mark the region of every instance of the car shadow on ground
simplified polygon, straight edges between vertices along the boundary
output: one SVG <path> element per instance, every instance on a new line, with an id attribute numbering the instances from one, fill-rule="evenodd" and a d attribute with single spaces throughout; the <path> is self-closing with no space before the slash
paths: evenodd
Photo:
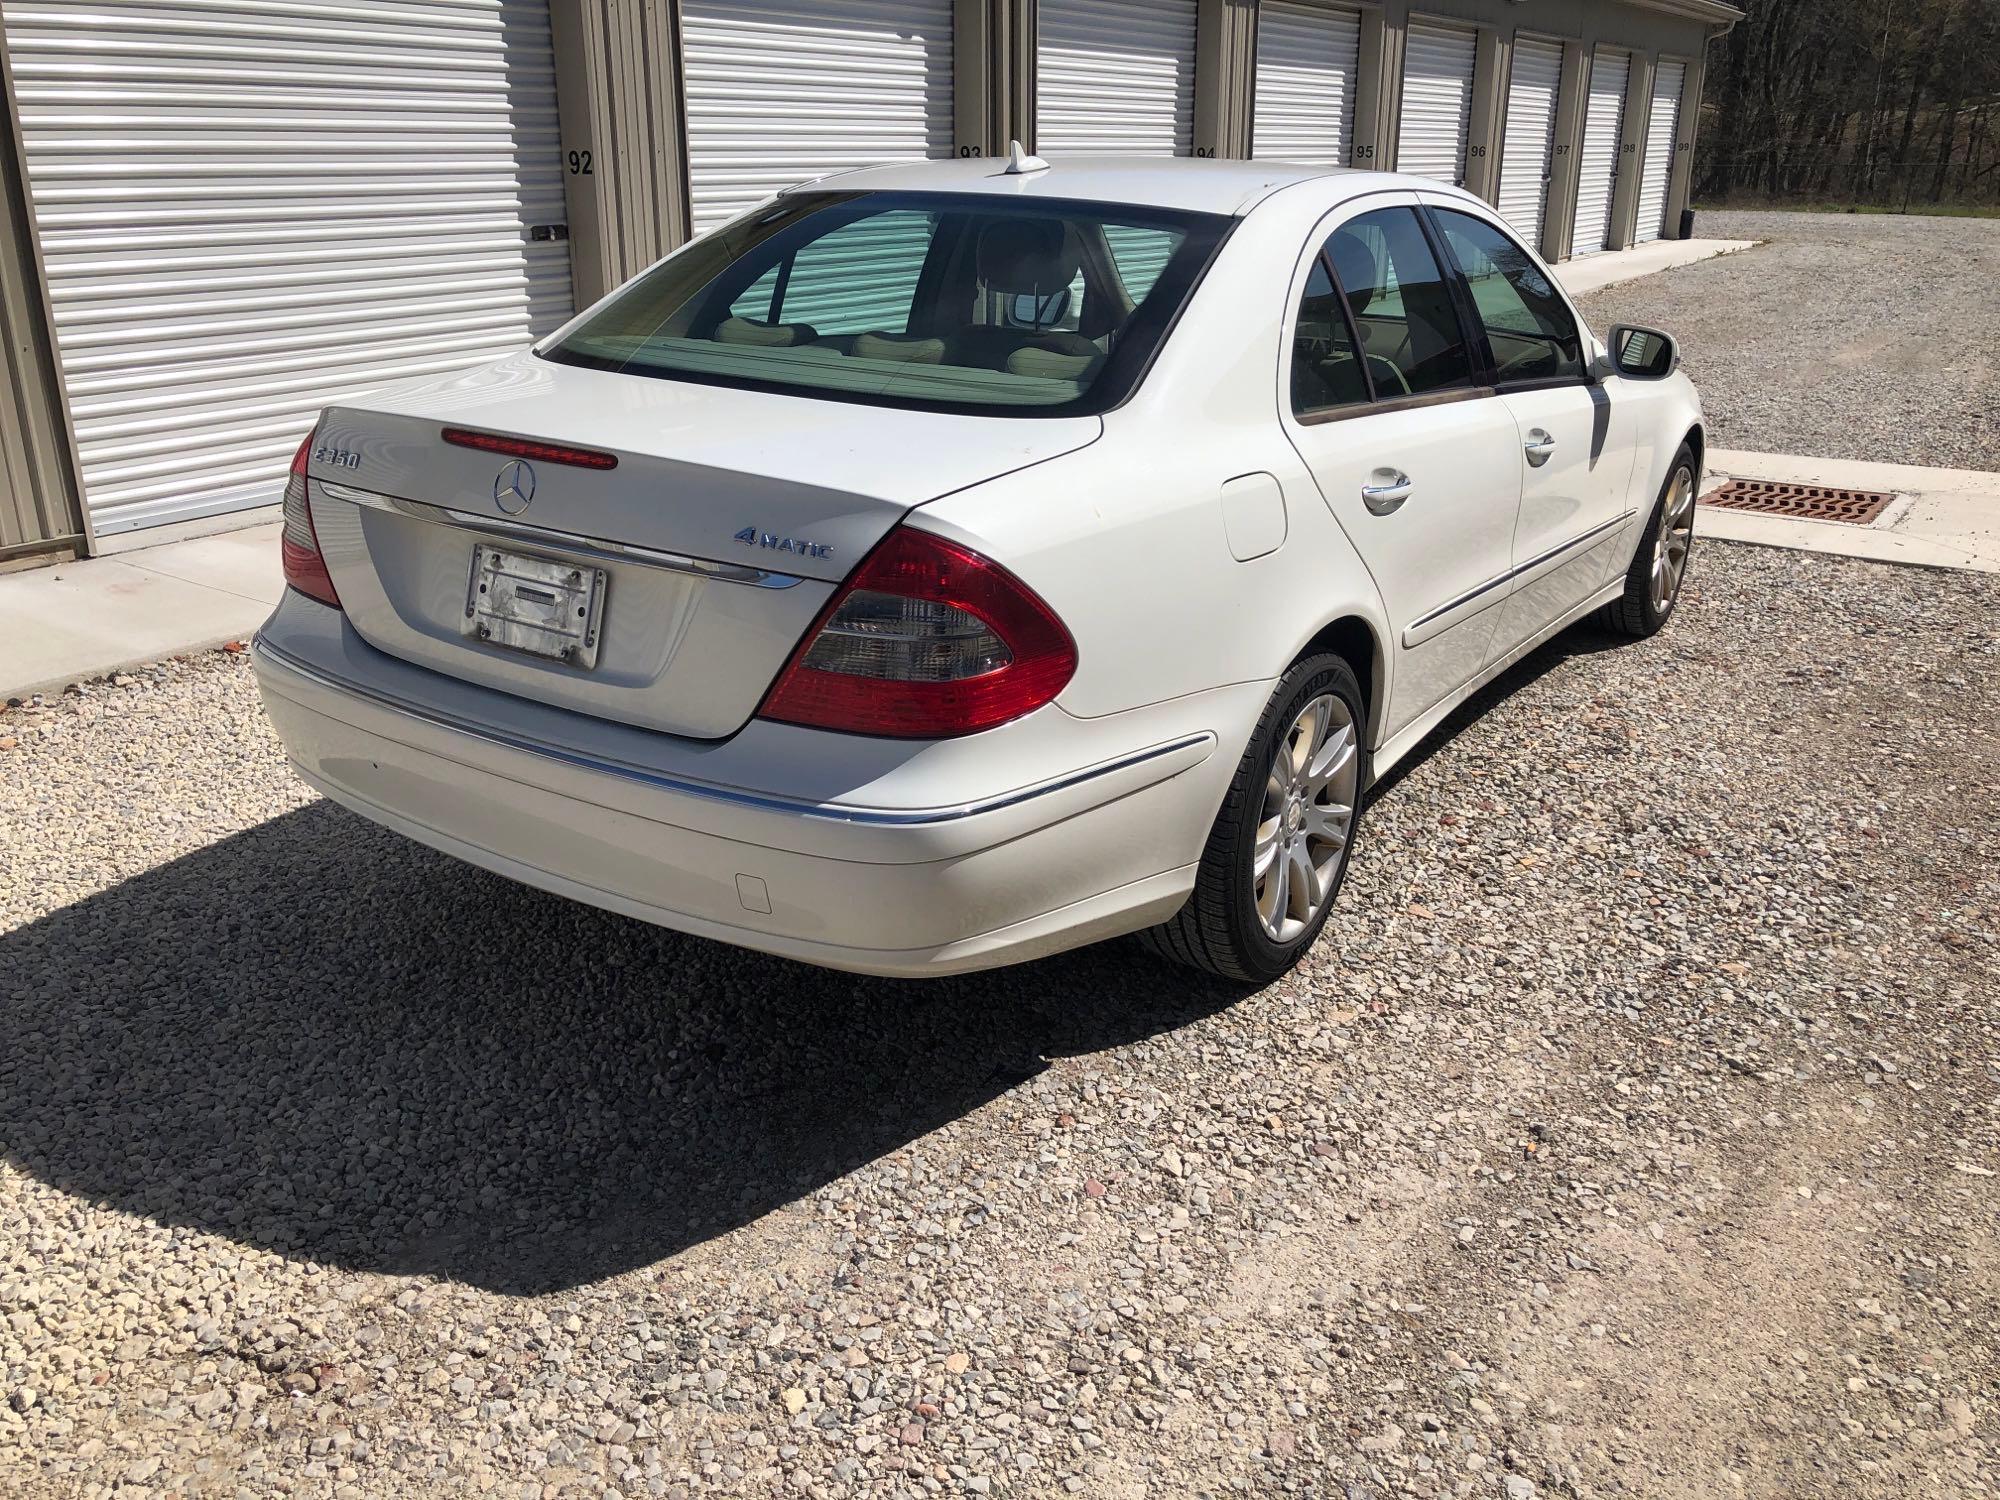
<path id="1" fill-rule="evenodd" d="M 1088 1055 L 1188 1025 L 1249 993 L 1154 961 L 1125 941 L 1004 971 L 937 981 L 887 981 L 818 970 L 616 917 L 485 874 L 319 802 L 216 842 L 0 937 L 0 1152 L 42 1182 L 123 1211 L 348 1269 L 437 1275 L 512 1294 L 561 1290 L 652 1263 L 756 1219 L 967 1114 L 1061 1057 Z M 1497 702 L 1572 658 L 1619 642 L 1574 630 L 1532 654 L 1449 718 L 1374 794 L 1383 795 Z"/>
<path id="2" fill-rule="evenodd" d="M 533 891 L 421 848 L 322 801 L 237 834 L 0 936 L 0 1151 L 41 1181 L 123 1211 L 351 1269 L 435 1274 L 510 1293 L 554 1291 L 645 1265 L 746 1223 L 967 1113 L 1061 1057 L 1092 1053 L 1177 1027 L 1226 1006 L 1243 993 L 1164 966 L 1120 943 L 988 975 L 918 983 L 845 976 L 690 938 Z"/>
<path id="3" fill-rule="evenodd" d="M 1457 736 L 1510 697 L 1577 658 L 1637 646 L 1631 637 L 1612 633 L 1590 623 L 1570 627 L 1518 661 L 1452 711 L 1439 725 L 1372 786 L 1365 801 L 1370 804 L 1388 795 L 1452 743 Z M 1360 837 L 1366 841 L 1366 826 L 1364 822 Z"/>

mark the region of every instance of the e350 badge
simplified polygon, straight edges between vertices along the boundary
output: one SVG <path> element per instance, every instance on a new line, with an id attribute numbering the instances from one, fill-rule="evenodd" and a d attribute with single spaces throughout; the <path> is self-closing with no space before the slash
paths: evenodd
<path id="1" fill-rule="evenodd" d="M 795 555 L 821 559 L 831 557 L 831 546 L 761 531 L 752 525 L 733 533 L 733 539 L 742 544 L 791 553 Z"/>

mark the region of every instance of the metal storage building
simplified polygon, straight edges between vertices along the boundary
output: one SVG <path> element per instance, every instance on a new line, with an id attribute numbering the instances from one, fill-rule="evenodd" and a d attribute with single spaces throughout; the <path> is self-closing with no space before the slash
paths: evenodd
<path id="1" fill-rule="evenodd" d="M 1012 137 L 1053 158 L 1075 152 L 1247 156 L 1408 170 L 1482 194 L 1550 258 L 1596 253 L 1680 232 L 1706 43 L 1740 14 L 1721 0 L 0 0 L 7 133 L 0 145 L 0 307 L 9 398 L 0 408 L 0 564 L 108 550 L 268 514 L 292 449 L 319 406 L 389 380 L 468 366 L 529 342 L 660 255 L 790 183 L 889 158 L 1000 153 Z"/>

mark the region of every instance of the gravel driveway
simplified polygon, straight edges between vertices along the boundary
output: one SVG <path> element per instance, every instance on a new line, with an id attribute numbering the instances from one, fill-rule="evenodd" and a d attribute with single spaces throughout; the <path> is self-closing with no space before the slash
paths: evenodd
<path id="1" fill-rule="evenodd" d="M 2000 471 L 2000 219 L 1764 212 L 1701 212 L 1696 221 L 1701 236 L 1768 241 L 1755 250 L 1614 286 L 1581 299 L 1587 320 L 1601 333 L 1616 321 L 1659 326 L 1677 335 L 1703 398 L 1716 448 Z"/>
<path id="2" fill-rule="evenodd" d="M 1254 994 L 1209 988 L 1122 943 L 995 975 L 918 986 L 819 973 L 590 911 L 462 867 L 306 796 L 281 762 L 240 657 L 173 664 L 0 718 L 0 1484 L 7 1496 L 862 1495 L 1729 1497 L 1993 1495 L 2000 1466 L 2000 1026 L 1993 1003 L 2000 864 L 2000 580 L 1710 544 L 1671 631 L 1637 646 L 1575 633 L 1528 661 L 1381 793 L 1337 921 L 1298 974 Z"/>

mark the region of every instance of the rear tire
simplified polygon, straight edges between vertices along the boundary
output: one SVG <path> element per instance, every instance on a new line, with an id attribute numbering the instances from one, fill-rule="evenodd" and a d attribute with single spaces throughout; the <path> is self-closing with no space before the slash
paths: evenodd
<path id="1" fill-rule="evenodd" d="M 1692 448 L 1684 442 L 1676 453 L 1660 495 L 1628 569 L 1623 596 L 1600 610 L 1595 619 L 1606 629 L 1638 638 L 1648 637 L 1658 632 L 1673 615 L 1692 560 L 1693 530 L 1699 475 Z"/>
<path id="2" fill-rule="evenodd" d="M 1189 901 L 1175 917 L 1140 936 L 1157 955 L 1229 980 L 1268 983 L 1287 971 L 1322 929 L 1345 877 L 1368 774 L 1365 703 L 1355 674 L 1344 658 L 1328 653 L 1305 657 L 1285 674 L 1249 742 L 1207 842 Z"/>

